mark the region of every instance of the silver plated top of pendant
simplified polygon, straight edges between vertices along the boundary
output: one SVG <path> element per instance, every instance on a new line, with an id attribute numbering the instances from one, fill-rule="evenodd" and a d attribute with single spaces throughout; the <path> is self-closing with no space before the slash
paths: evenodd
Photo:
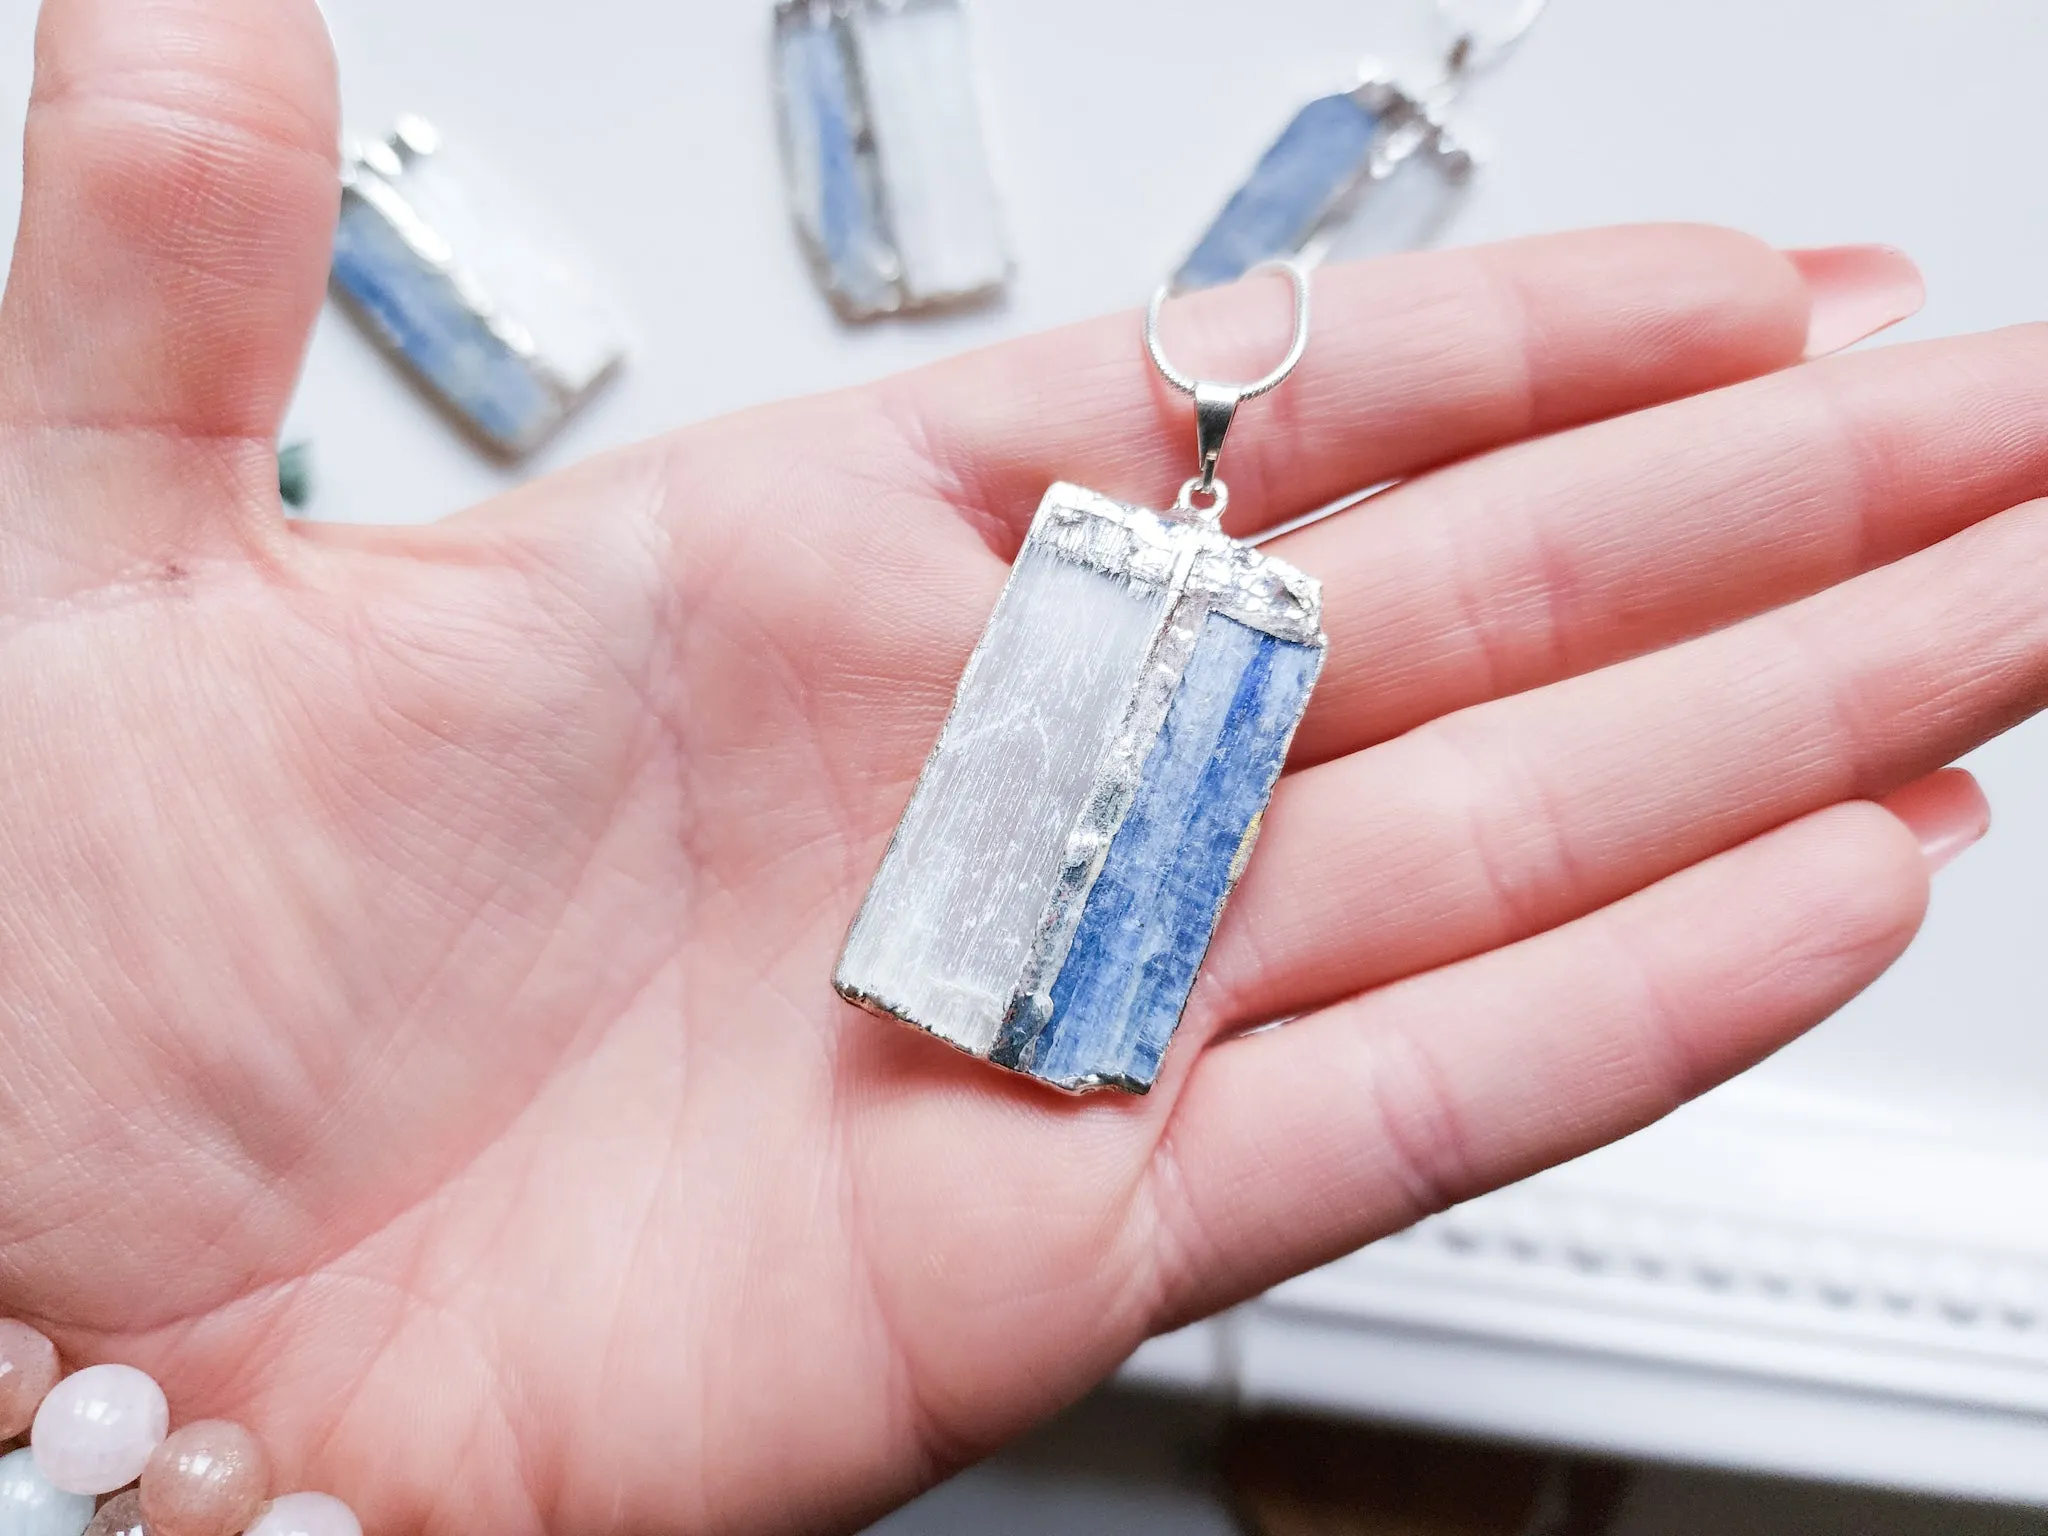
<path id="1" fill-rule="evenodd" d="M 1388 132 L 1376 148 L 1368 180 L 1384 180 L 1416 153 L 1429 155 L 1449 181 L 1461 183 L 1469 179 L 1485 157 L 1458 123 L 1454 107 L 1464 76 L 1452 75 L 1433 86 L 1422 85 L 1377 58 L 1369 57 L 1360 62 L 1357 84 L 1348 93 L 1361 105 L 1381 118 Z"/>
<path id="2" fill-rule="evenodd" d="M 1199 517 L 1182 517 L 1128 505 L 1076 485 L 1060 481 L 1047 490 L 1034 536 L 1068 559 L 1143 586 L 1163 589 L 1174 585 L 1177 567 L 1189 562 L 1181 588 L 1204 598 L 1212 609 L 1263 632 L 1298 643 L 1322 644 L 1320 583 L 1287 563 L 1236 540 Z"/>

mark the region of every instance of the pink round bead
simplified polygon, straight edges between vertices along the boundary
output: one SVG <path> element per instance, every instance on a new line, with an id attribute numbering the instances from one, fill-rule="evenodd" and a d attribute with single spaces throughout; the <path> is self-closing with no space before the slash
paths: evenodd
<path id="1" fill-rule="evenodd" d="M 151 1536 L 239 1536 L 259 1517 L 268 1493 L 268 1464 L 256 1439 L 243 1426 L 222 1420 L 202 1420 L 180 1427 L 155 1449 L 142 1473 L 140 1494 Z"/>
<path id="2" fill-rule="evenodd" d="M 14 1320 L 0 1319 L 0 1440 L 12 1439 L 27 1432 L 40 1403 L 57 1381 L 61 1372 L 55 1347 L 47 1337 L 27 1325 Z"/>
<path id="3" fill-rule="evenodd" d="M 135 1490 L 127 1490 L 116 1495 L 101 1506 L 84 1532 L 82 1536 L 148 1536 L 138 1494 Z"/>
<path id="4" fill-rule="evenodd" d="M 105 1364 L 89 1367 L 59 1381 L 44 1399 L 34 1418 L 30 1441 L 38 1468 L 53 1485 L 70 1493 L 103 1494 L 122 1487 L 138 1478 L 153 1451 L 168 1433 L 168 1406 L 160 1386 L 144 1372 L 126 1365 Z"/>
<path id="5" fill-rule="evenodd" d="M 248 1532 L 248 1536 L 362 1536 L 361 1526 L 353 1511 L 339 1499 L 323 1493 L 301 1492 L 282 1496 L 274 1500 Z"/>

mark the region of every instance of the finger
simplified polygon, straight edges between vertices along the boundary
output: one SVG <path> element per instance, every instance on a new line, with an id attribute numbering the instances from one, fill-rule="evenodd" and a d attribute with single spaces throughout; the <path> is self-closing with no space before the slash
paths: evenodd
<path id="1" fill-rule="evenodd" d="M 1908 554 L 1976 520 L 2048 491 L 2048 328 L 2026 328 L 1829 359 L 1454 466 L 1275 543 L 1276 551 L 1323 580 L 1330 660 L 1295 750 L 1296 763 L 1322 761 L 1466 705 L 1520 691 L 1722 626 Z"/>
<path id="2" fill-rule="evenodd" d="M 1991 823 L 1991 810 L 1980 784 L 1970 772 L 1959 768 L 1946 768 L 1914 781 L 1888 795 L 1880 803 L 1913 831 L 1931 871 L 1939 871 L 1984 837 Z"/>
<path id="3" fill-rule="evenodd" d="M 1790 261 L 1748 237 L 1712 228 L 1662 225 L 1540 237 L 1494 246 L 1331 267 L 1315 277 L 1312 338 L 1304 362 L 1283 389 L 1244 406 L 1223 461 L 1236 531 L 1277 523 L 1371 484 L 1509 441 L 1742 379 L 1796 361 L 1806 341 L 1810 294 Z M 982 520 L 1007 557 L 1050 480 L 1075 480 L 1120 497 L 1159 506 L 1192 470 L 1192 407 L 1161 382 L 1143 353 L 1137 320 L 1127 313 L 993 348 L 884 385 L 894 415 L 930 463 L 939 496 Z M 1286 346 L 1286 286 L 1272 278 L 1191 296 L 1168 307 L 1165 339 L 1177 363 L 1211 377 L 1256 377 Z"/>
<path id="4" fill-rule="evenodd" d="M 1803 601 L 1684 645 L 1449 717 L 1384 745 L 1285 779 L 1205 973 L 1197 1028 L 1278 1017 L 1558 925 L 1790 819 L 1842 800 L 1891 793 L 2048 704 L 2048 607 L 2040 599 L 2038 573 L 2048 561 L 2048 503 L 2034 502 L 1976 526 L 1931 549 Z"/>
<path id="5" fill-rule="evenodd" d="M 1155 393 L 1132 316 L 998 349 L 878 387 L 757 412 L 670 440 L 674 484 L 718 482 L 742 517 L 715 529 L 691 500 L 688 538 L 698 551 L 721 539 L 730 559 L 762 564 L 767 583 L 712 583 L 698 598 L 714 605 L 747 591 L 735 634 L 775 629 L 812 662 L 805 707 L 844 724 L 845 801 L 871 839 L 886 838 L 1002 581 L 1006 559 L 1050 478 L 1066 476 L 1109 486 L 1172 482 L 1185 467 L 1187 414 Z M 1308 499 L 1509 438 L 1791 362 L 1804 344 L 1809 300 L 1790 263 L 1745 237 L 1707 228 L 1649 228 L 1523 242 L 1486 252 L 1339 268 L 1318 277 L 1317 338 L 1302 374 L 1256 408 L 1307 400 L 1274 452 L 1308 466 L 1296 488 Z M 907 538 L 902 518 L 846 515 L 848 486 L 887 490 L 869 505 L 910 506 L 925 523 Z M 1213 317 L 1249 317 L 1269 298 L 1283 326 L 1277 288 L 1206 299 Z M 833 473 L 820 478 L 785 452 L 791 433 L 828 447 Z M 766 653 L 757 646 L 728 669 L 736 687 L 757 688 Z M 930 476 L 923 498 L 904 496 L 906 466 Z M 894 594 L 885 605 L 845 601 L 862 591 Z M 759 507 L 777 509 L 766 538 Z"/>
<path id="6" fill-rule="evenodd" d="M 1918 311 L 1925 299 L 1924 283 L 1915 265 L 1901 252 L 1886 246 L 1858 245 L 1786 251 L 1785 255 L 1797 269 L 1812 295 L 1805 352 L 1807 358 L 1824 356 L 1860 341 Z"/>
<path id="7" fill-rule="evenodd" d="M 1161 1325 L 1205 1313 L 1461 1200 L 1634 1131 L 1781 1046 L 1866 987 L 1901 953 L 1924 914 L 1928 867 L 1906 826 L 1877 805 L 1842 804 L 1780 829 L 1556 931 L 1332 1008 L 1290 1026 L 1218 1045 L 1198 1058 L 1156 1158 L 1151 1188 L 1163 1263 Z"/>
<path id="8" fill-rule="evenodd" d="M 337 117 L 332 59 L 323 22 L 313 0 L 49 0 L 42 13 L 28 126 L 21 226 L 0 318 L 0 422 L 37 434 L 88 441 L 96 463 L 109 453 L 155 475 L 153 489 L 173 487 L 199 463 L 265 488 L 264 506 L 276 505 L 271 449 L 323 290 L 337 206 Z"/>

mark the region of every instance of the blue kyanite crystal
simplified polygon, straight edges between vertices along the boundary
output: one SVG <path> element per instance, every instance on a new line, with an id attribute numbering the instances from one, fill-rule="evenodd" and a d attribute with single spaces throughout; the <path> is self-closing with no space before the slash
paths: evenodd
<path id="1" fill-rule="evenodd" d="M 508 453 L 520 450 L 544 434 L 563 414 L 560 400 L 527 359 L 513 350 L 462 296 L 448 270 L 424 260 L 377 210 L 354 196 L 344 198 L 333 255 L 332 280 L 376 334 L 489 443 Z"/>
<path id="2" fill-rule="evenodd" d="M 1052 1019 L 1031 1037 L 1000 1040 L 993 1058 L 1070 1089 L 1109 1083 L 1142 1091 L 1154 1081 L 1225 900 L 1246 855 L 1322 660 L 1322 648 L 1276 638 L 1214 612 L 1207 617 L 1159 736 L 1149 753 L 1138 790 L 1087 898 L 1079 927 L 1052 989 Z"/>
<path id="3" fill-rule="evenodd" d="M 864 143 L 865 117 L 850 55 L 853 44 L 845 20 L 807 7 L 789 12 L 778 37 L 786 147 L 802 226 L 820 263 L 829 292 L 843 298 L 850 312 L 884 311 L 896 305 L 897 263 L 884 221 L 872 154 Z"/>
<path id="4" fill-rule="evenodd" d="M 1186 290 L 1232 282 L 1263 260 L 1295 256 L 1331 207 L 1365 172 L 1380 118 L 1350 94 L 1319 98 L 1305 105 L 1260 160 L 1247 182 L 1234 194 L 1176 275 L 1176 286 Z"/>

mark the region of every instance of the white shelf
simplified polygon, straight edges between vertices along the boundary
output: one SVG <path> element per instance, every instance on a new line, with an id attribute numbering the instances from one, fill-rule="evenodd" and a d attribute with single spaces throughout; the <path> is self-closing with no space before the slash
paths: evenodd
<path id="1" fill-rule="evenodd" d="M 1628 1142 L 1465 1205 L 1288 1285 L 1218 1321 L 1148 1344 L 1125 1370 L 1132 1379 L 1242 1398 L 1310 1405 L 1485 1434 L 1686 1462 L 1834 1478 L 1896 1488 L 2048 1504 L 2048 1150 L 1985 1120 L 1964 1124 L 1862 1102 L 1783 1091 L 1766 1076 L 1751 1076 Z"/>

